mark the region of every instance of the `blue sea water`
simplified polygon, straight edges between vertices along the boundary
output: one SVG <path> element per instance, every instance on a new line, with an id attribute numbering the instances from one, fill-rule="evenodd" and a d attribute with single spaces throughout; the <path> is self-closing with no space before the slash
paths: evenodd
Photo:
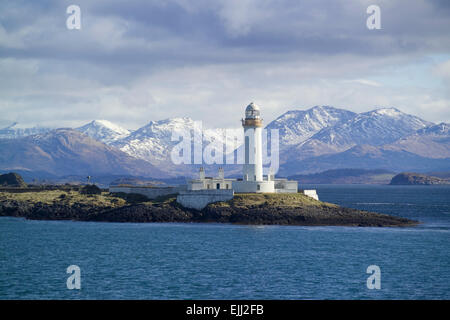
<path id="1" fill-rule="evenodd" d="M 321 200 L 355 208 L 391 214 L 419 220 L 424 223 L 416 227 L 401 228 L 313 227 L 281 226 L 240 226 L 220 224 L 152 224 L 55 221 L 30 221 L 19 218 L 0 217 L 0 299 L 450 299 L 450 186 L 396 186 L 321 185 L 301 187 L 316 187 Z M 81 270 L 81 290 L 69 290 L 66 286 L 67 275 L 66 270 L 69 265 L 78 265 Z M 381 289 L 369 290 L 365 283 L 370 275 L 365 272 L 369 265 L 378 265 L 381 271 Z"/>

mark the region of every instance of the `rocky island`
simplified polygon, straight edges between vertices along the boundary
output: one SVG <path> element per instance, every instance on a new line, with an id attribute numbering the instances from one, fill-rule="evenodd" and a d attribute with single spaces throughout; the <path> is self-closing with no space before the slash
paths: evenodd
<path id="1" fill-rule="evenodd" d="M 391 179 L 390 185 L 435 185 L 450 184 L 450 180 L 418 173 L 403 172 L 403 173 L 398 174 Z"/>
<path id="2" fill-rule="evenodd" d="M 353 226 L 376 227 L 411 226 L 419 223 L 405 218 L 341 207 L 337 205 L 315 200 L 300 193 L 280 194 L 237 194 L 229 201 L 212 203 L 201 210 L 185 208 L 176 202 L 176 196 L 169 195 L 152 200 L 138 194 L 115 194 L 95 188 L 65 187 L 61 186 L 57 188 L 38 189 L 30 188 L 2 189 L 0 193 L 0 216 L 11 216 L 37 220 L 65 220 L 88 221 L 121 222 L 165 222 L 204 223 L 208 222 L 256 225 L 288 225 L 311 226 Z"/>
<path id="3" fill-rule="evenodd" d="M 12 173 L 2 174 L 0 176 L 0 187 L 15 187 L 26 188 L 27 186 L 23 179 L 19 174 L 11 172 Z"/>

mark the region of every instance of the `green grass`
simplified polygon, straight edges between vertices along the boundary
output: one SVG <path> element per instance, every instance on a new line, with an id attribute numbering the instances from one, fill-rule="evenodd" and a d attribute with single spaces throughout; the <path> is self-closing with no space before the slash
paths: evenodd
<path id="1" fill-rule="evenodd" d="M 24 192 L 18 193 L 0 192 L 0 200 L 15 200 L 21 202 L 27 202 L 32 204 L 42 202 L 40 203 L 48 204 L 59 203 L 71 206 L 76 203 L 80 204 L 84 204 L 102 207 L 116 207 L 125 205 L 126 201 L 118 197 L 112 195 L 107 192 L 103 192 L 99 195 L 84 195 L 76 191 L 48 190 L 50 191 L 32 192 Z"/>
<path id="2" fill-rule="evenodd" d="M 262 206 L 279 207 L 293 207 L 316 206 L 324 206 L 337 207 L 336 205 L 319 201 L 309 197 L 301 193 L 261 193 L 257 194 L 251 193 L 238 193 L 240 194 L 235 194 L 233 199 L 226 202 L 219 202 L 214 205 L 218 207 L 223 207 L 232 206 L 245 208 L 246 207 Z"/>

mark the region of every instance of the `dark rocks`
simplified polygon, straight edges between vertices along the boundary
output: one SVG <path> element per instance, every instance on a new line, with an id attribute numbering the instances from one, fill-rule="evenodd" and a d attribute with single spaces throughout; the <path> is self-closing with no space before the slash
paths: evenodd
<path id="1" fill-rule="evenodd" d="M 26 217 L 32 207 L 32 206 L 25 202 L 21 202 L 13 200 L 8 200 L 0 202 L 0 216 L 5 216 L 22 217 Z"/>
<path id="2" fill-rule="evenodd" d="M 314 226 L 323 226 L 327 225 L 342 226 L 404 226 L 417 224 L 417 222 L 402 218 L 381 214 L 362 211 L 354 209 L 337 207 L 338 208 L 328 207 L 312 206 L 285 208 L 258 207 L 245 210 L 238 208 L 210 208 L 208 205 L 199 215 L 198 222 L 222 222 L 244 224 L 273 225 L 291 225 Z"/>
<path id="3" fill-rule="evenodd" d="M 86 194 L 90 195 L 97 194 L 101 194 L 102 191 L 98 186 L 94 185 L 86 185 L 82 187 L 80 191 L 81 194 Z"/>

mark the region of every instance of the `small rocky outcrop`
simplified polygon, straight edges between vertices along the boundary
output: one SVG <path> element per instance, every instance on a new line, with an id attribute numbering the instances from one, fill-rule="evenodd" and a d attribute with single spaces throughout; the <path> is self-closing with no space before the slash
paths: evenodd
<path id="1" fill-rule="evenodd" d="M 15 187 L 26 188 L 27 186 L 23 179 L 19 174 L 11 172 L 12 173 L 4 174 L 0 175 L 0 186 L 5 187 Z"/>
<path id="2" fill-rule="evenodd" d="M 405 172 L 398 174 L 391 179 L 390 185 L 429 185 L 446 184 L 450 184 L 450 181 L 438 177 L 430 176 L 424 174 Z"/>

